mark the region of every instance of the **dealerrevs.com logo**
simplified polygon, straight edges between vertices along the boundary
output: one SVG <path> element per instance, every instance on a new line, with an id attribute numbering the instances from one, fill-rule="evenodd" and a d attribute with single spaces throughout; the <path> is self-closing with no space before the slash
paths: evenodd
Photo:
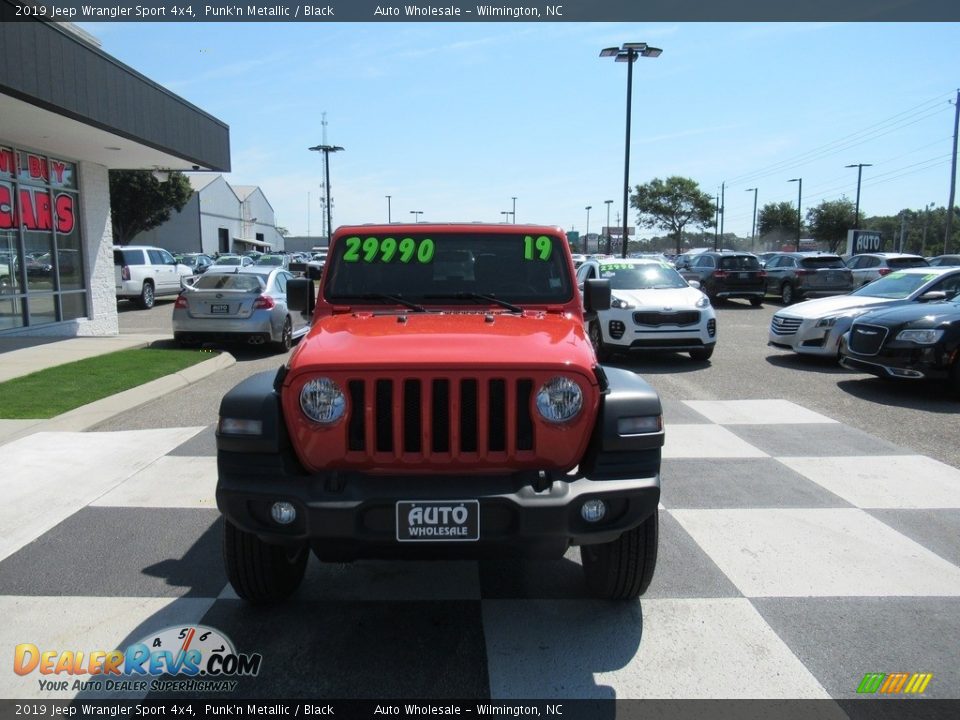
<path id="1" fill-rule="evenodd" d="M 236 677 L 255 677 L 260 671 L 263 657 L 258 653 L 238 653 L 230 639 L 215 628 L 199 625 L 168 627 L 149 635 L 121 650 L 74 650 L 42 649 L 31 643 L 17 644 L 14 654 L 14 672 L 21 676 L 38 675 L 39 690 L 48 691 L 148 691 L 153 692 L 176 691 L 232 691 L 237 687 Z"/>

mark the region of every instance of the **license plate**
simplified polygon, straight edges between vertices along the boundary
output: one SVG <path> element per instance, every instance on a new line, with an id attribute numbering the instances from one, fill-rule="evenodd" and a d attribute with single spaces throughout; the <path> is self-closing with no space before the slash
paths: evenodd
<path id="1" fill-rule="evenodd" d="M 211 314 L 227 314 L 229 311 L 229 305 L 224 303 L 225 304 L 211 304 L 210 309 Z"/>
<path id="2" fill-rule="evenodd" d="M 396 506 L 396 538 L 398 542 L 418 542 L 425 541 L 436 542 L 479 541 L 479 500 L 458 500 L 456 501 L 397 501 Z"/>
<path id="3" fill-rule="evenodd" d="M 749 277 L 749 273 L 747 272 L 740 272 L 739 274 L 739 278 L 742 279 L 748 279 Z"/>

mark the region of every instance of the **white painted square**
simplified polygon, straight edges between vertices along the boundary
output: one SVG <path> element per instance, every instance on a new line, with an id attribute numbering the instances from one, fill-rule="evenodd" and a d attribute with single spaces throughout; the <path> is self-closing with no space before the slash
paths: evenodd
<path id="1" fill-rule="evenodd" d="M 216 508 L 215 494 L 217 479 L 216 457 L 163 456 L 90 504 L 94 506 L 137 507 L 202 508 Z"/>
<path id="2" fill-rule="evenodd" d="M 625 603 L 555 600 L 484 600 L 482 606 L 491 696 L 494 700 L 533 698 L 700 699 L 762 698 L 766 699 L 829 698 L 827 692 L 769 626 L 747 599 L 664 599 Z"/>
<path id="3" fill-rule="evenodd" d="M 882 508 L 905 509 L 915 508 L 936 509 L 960 508 L 960 470 L 925 456 L 905 455 L 906 456 L 836 457 L 816 458 L 798 457 L 776 458 L 782 463 L 837 495 L 861 508 Z"/>
<path id="4" fill-rule="evenodd" d="M 666 459 L 691 458 L 699 459 L 708 458 L 737 458 L 768 457 L 768 455 L 721 426 L 708 424 L 680 424 L 666 426 L 665 441 L 661 456 Z"/>
<path id="5" fill-rule="evenodd" d="M 85 657 L 95 651 L 125 650 L 127 646 L 170 626 L 194 624 L 201 620 L 215 600 L 207 598 L 51 597 L 0 596 L 0 617 L 8 618 L 8 622 L 0 623 L 0 646 L 9 652 L 8 661 L 15 660 L 16 645 L 31 643 L 40 651 L 82 651 Z M 75 679 L 90 680 L 100 676 L 59 674 L 42 675 L 37 668 L 24 675 L 17 674 L 11 664 L 0 674 L 0 697 L 38 700 L 70 699 L 79 695 L 88 698 L 116 698 L 139 699 L 147 692 L 96 692 L 71 690 Z M 68 681 L 67 691 L 39 690 L 40 679 Z"/>
<path id="6" fill-rule="evenodd" d="M 784 424 L 836 423 L 837 421 L 807 409 L 790 401 L 779 399 L 761 399 L 755 400 L 705 401 L 683 401 L 686 405 L 715 423 L 723 425 L 749 424 L 751 425 Z"/>
<path id="7" fill-rule="evenodd" d="M 960 596 L 960 569 L 859 509 L 735 509 L 731 510 L 672 510 L 671 514 L 746 597 L 907 596 Z"/>
<path id="8" fill-rule="evenodd" d="M 64 432 L 44 432 L 33 434 L 0 447 L 0 466 L 5 470 L 0 476 L 0 560 L 8 556 L 201 431 L 203 427 L 189 427 L 101 433 Z"/>

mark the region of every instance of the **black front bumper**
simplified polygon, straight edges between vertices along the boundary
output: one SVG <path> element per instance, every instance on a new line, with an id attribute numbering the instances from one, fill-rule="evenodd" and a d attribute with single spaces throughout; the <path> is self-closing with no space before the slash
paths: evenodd
<path id="1" fill-rule="evenodd" d="M 562 555 L 570 545 L 608 542 L 640 524 L 657 510 L 660 494 L 659 473 L 635 479 L 597 480 L 565 475 L 546 479 L 533 472 L 496 476 L 375 476 L 356 473 L 303 475 L 287 473 L 279 456 L 218 452 L 219 481 L 216 496 L 219 509 L 235 525 L 271 543 L 309 542 L 324 560 L 346 560 L 362 557 L 480 557 L 486 555 Z M 433 540 L 397 542 L 396 505 L 397 501 L 479 500 L 479 540 L 470 542 Z M 607 505 L 606 515 L 598 522 L 589 523 L 580 516 L 584 501 L 601 498 Z M 272 520 L 270 508 L 277 501 L 292 503 L 297 518 L 286 526 Z"/>
<path id="2" fill-rule="evenodd" d="M 854 355 L 846 347 L 842 350 L 841 365 L 849 369 L 869 373 L 882 378 L 947 380 L 951 374 L 948 357 L 941 349 L 934 347 L 919 349 L 914 345 L 900 349 L 886 348 L 882 354 L 871 356 Z"/>

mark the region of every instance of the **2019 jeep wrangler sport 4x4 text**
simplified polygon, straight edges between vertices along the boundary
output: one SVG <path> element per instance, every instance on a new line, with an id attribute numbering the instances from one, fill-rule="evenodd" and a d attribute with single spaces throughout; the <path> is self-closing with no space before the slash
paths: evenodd
<path id="1" fill-rule="evenodd" d="M 299 587 L 310 550 L 321 560 L 340 562 L 357 558 L 463 558 L 514 555 L 562 556 L 571 545 L 579 545 L 588 587 L 598 597 L 628 600 L 644 593 L 652 578 L 657 558 L 661 447 L 664 439 L 660 398 L 642 379 L 628 371 L 599 365 L 584 328 L 584 316 L 610 306 L 609 281 L 589 279 L 579 294 L 566 236 L 561 229 L 545 225 L 420 224 L 343 226 L 334 234 L 317 294 L 312 279 L 292 280 L 288 287 L 288 306 L 314 315 L 311 329 L 279 372 L 253 375 L 223 397 L 217 434 L 218 466 L 217 504 L 224 516 L 224 556 L 228 576 L 238 595 L 255 604 L 281 601 Z"/>

